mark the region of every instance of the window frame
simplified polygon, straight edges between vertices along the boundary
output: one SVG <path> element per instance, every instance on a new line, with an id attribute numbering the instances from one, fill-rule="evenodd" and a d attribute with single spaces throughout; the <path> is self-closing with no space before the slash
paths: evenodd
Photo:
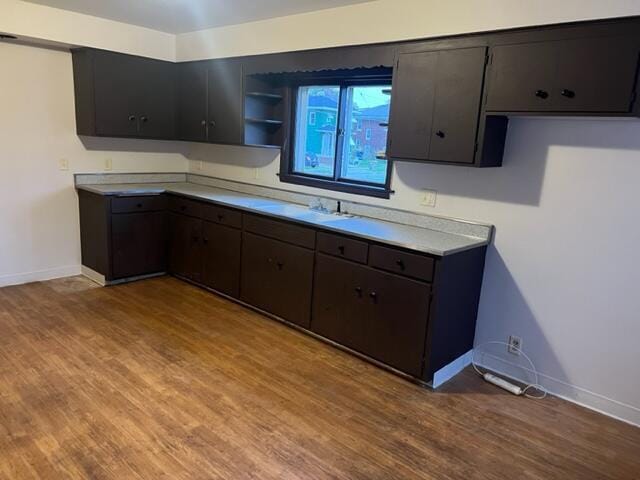
<path id="1" fill-rule="evenodd" d="M 384 184 L 380 184 L 350 179 L 342 178 L 342 160 L 344 144 L 346 103 L 347 99 L 346 91 L 349 87 L 366 86 L 391 86 L 391 76 L 384 75 L 379 77 L 353 78 L 308 78 L 290 86 L 290 126 L 286 144 L 290 147 L 284 149 L 281 156 L 280 181 L 295 184 L 342 192 L 388 199 L 393 192 L 390 188 L 393 166 L 392 161 L 387 158 L 387 169 Z M 300 87 L 315 86 L 335 86 L 340 88 L 337 116 L 337 135 L 335 141 L 335 152 L 333 178 L 325 176 L 299 172 L 294 171 L 295 161 L 296 130 L 298 93 Z"/>

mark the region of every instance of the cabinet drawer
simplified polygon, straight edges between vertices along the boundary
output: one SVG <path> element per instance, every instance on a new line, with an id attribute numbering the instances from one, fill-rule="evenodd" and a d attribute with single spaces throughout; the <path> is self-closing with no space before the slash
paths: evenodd
<path id="1" fill-rule="evenodd" d="M 202 218 L 211 222 L 236 228 L 241 228 L 242 222 L 242 216 L 240 212 L 223 207 L 211 204 L 204 204 L 202 207 Z"/>
<path id="2" fill-rule="evenodd" d="M 244 229 L 249 232 L 256 233 L 271 238 L 312 249 L 315 248 L 315 231 L 311 229 L 263 217 L 252 215 L 244 215 Z"/>
<path id="3" fill-rule="evenodd" d="M 200 202 L 181 197 L 175 196 L 169 196 L 169 209 L 174 212 L 194 217 L 198 217 L 201 218 L 204 205 Z"/>
<path id="4" fill-rule="evenodd" d="M 160 211 L 166 209 L 166 198 L 162 195 L 155 195 L 153 196 L 143 196 L 121 197 L 116 197 L 112 199 L 111 208 L 112 213 L 116 214 L 121 213 L 128 213 L 152 211 Z"/>
<path id="5" fill-rule="evenodd" d="M 430 282 L 433 280 L 434 266 L 434 259 L 429 257 L 413 254 L 390 248 L 379 246 L 372 246 L 370 250 L 369 262 L 371 266 L 402 275 Z"/>
<path id="6" fill-rule="evenodd" d="M 366 242 L 357 240 L 342 236 L 319 232 L 317 237 L 318 249 L 320 252 L 354 261 L 360 263 L 366 264 L 368 253 L 368 245 Z"/>

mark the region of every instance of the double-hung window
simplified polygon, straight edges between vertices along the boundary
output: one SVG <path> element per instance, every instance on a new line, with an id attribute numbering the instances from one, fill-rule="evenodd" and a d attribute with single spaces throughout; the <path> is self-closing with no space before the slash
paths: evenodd
<path id="1" fill-rule="evenodd" d="M 386 158 L 387 135 L 390 105 L 390 83 L 385 80 L 372 80 L 365 83 L 344 81 L 332 83 L 328 81 L 301 85 L 294 89 L 294 108 L 292 112 L 293 122 L 291 148 L 280 176 L 283 181 L 329 189 L 388 198 L 391 165 Z"/>

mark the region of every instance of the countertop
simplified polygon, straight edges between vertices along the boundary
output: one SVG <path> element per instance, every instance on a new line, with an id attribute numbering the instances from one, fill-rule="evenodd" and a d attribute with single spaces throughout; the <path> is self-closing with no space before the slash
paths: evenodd
<path id="1" fill-rule="evenodd" d="M 298 222 L 319 228 L 430 254 L 438 256 L 443 256 L 487 245 L 487 240 L 463 235 L 449 233 L 370 218 L 319 212 L 311 210 L 305 206 L 279 200 L 190 183 L 146 183 L 144 184 L 110 184 L 78 185 L 76 188 L 103 195 L 123 196 L 173 193 L 200 200 L 208 201 L 222 205 L 236 208 L 248 212 L 261 214 L 281 219 Z"/>

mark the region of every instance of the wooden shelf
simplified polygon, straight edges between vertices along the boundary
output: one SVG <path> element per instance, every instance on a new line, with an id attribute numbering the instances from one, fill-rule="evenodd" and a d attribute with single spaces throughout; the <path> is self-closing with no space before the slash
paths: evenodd
<path id="1" fill-rule="evenodd" d="M 263 144 L 257 144 L 245 143 L 244 146 L 251 147 L 260 148 L 275 149 L 279 149 L 283 148 L 279 145 Z"/>
<path id="2" fill-rule="evenodd" d="M 247 96 L 262 99 L 274 101 L 279 101 L 283 99 L 283 96 L 279 94 L 262 92 L 253 91 L 251 92 L 247 92 L 246 94 Z"/>
<path id="3" fill-rule="evenodd" d="M 269 119 L 249 118 L 245 118 L 245 121 L 250 123 L 261 124 L 272 126 L 279 126 L 283 124 L 283 120 Z"/>

